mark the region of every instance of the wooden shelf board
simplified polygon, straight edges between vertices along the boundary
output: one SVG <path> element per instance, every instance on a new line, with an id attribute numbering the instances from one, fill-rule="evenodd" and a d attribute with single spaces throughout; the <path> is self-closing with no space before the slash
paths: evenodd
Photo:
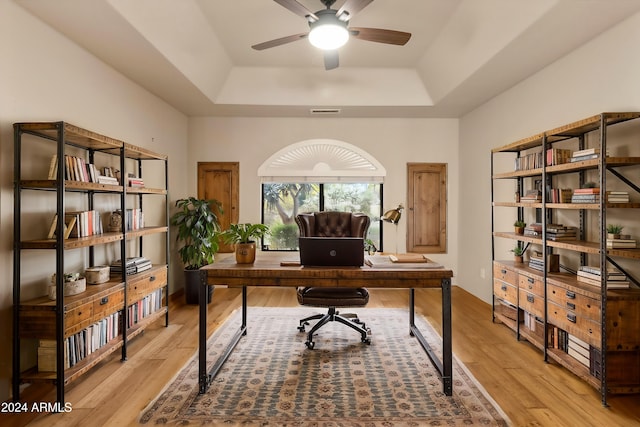
<path id="1" fill-rule="evenodd" d="M 78 238 L 69 238 L 64 240 L 64 249 L 74 249 L 86 247 L 123 240 L 123 236 L 121 233 L 111 232 L 107 232 L 102 234 Z M 56 249 L 57 245 L 57 240 L 53 239 L 39 239 L 35 240 L 23 241 L 20 244 L 21 249 Z"/>
<path id="2" fill-rule="evenodd" d="M 145 227 L 141 229 L 127 231 L 126 236 L 127 234 L 127 239 L 140 237 L 141 236 L 159 233 L 165 232 L 169 231 L 167 226 L 154 226 L 152 227 Z"/>
<path id="3" fill-rule="evenodd" d="M 144 187 L 127 187 L 126 190 L 127 194 L 151 194 L 166 195 L 167 191 L 164 189 L 160 189 Z"/>
<path id="4" fill-rule="evenodd" d="M 534 333 L 524 326 L 522 324 L 520 327 L 520 336 L 525 339 L 530 343 L 540 350 L 544 350 L 544 344 L 543 340 Z"/>
<path id="5" fill-rule="evenodd" d="M 583 365 L 575 359 L 562 351 L 561 350 L 549 348 L 547 351 L 548 356 L 559 364 L 566 368 L 598 390 L 600 390 L 601 384 L 600 380 L 596 378 L 589 373 L 589 368 Z"/>
<path id="6" fill-rule="evenodd" d="M 18 128 L 25 132 L 35 134 L 51 140 L 57 140 L 59 130 L 64 130 L 65 138 L 66 143 L 82 148 L 101 151 L 118 149 L 124 146 L 124 142 L 119 140 L 84 129 L 65 122 L 31 122 L 29 123 L 18 123 L 14 124 L 14 128 Z"/>
<path id="7" fill-rule="evenodd" d="M 111 185 L 88 182 L 66 180 L 64 184 L 65 190 L 70 191 L 90 191 L 107 192 L 120 193 L 124 190 L 122 186 Z M 21 180 L 20 184 L 22 188 L 30 189 L 49 190 L 57 190 L 57 180 Z"/>

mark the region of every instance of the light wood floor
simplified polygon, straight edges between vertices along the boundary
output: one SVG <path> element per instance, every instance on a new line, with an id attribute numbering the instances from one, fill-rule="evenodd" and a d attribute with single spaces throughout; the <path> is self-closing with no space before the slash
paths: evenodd
<path id="1" fill-rule="evenodd" d="M 611 397 L 607 409 L 601 405 L 599 393 L 559 366 L 543 362 L 541 353 L 525 342 L 517 342 L 512 332 L 502 325 L 492 323 L 490 306 L 461 289 L 453 287 L 453 349 L 458 359 L 462 361 L 506 413 L 515 426 L 625 426 L 640 425 L 640 395 Z M 129 356 L 127 362 L 121 362 L 117 354 L 67 388 L 66 400 L 72 404 L 72 412 L 60 414 L 12 416 L 0 413 L 0 424 L 4 426 L 84 426 L 120 426 L 136 425 L 139 414 L 158 394 L 195 352 L 197 347 L 197 307 L 171 303 L 169 327 L 159 322 L 129 344 Z M 214 295 L 214 301 L 209 307 L 209 332 L 213 331 L 232 311 L 240 306 L 240 291 L 236 289 L 217 288 Z M 296 306 L 294 290 L 289 288 L 249 289 L 249 306 Z M 440 324 L 440 292 L 436 290 L 419 290 L 417 294 L 417 311 L 424 315 L 438 329 Z M 376 289 L 371 292 L 370 307 L 405 307 L 408 299 L 407 290 L 386 290 Z M 35 402 L 55 399 L 51 388 L 28 387 L 23 394 L 24 398 Z"/>

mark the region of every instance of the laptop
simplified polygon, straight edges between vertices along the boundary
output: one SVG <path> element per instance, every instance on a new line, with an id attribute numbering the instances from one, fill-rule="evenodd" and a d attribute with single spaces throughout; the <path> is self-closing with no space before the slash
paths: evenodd
<path id="1" fill-rule="evenodd" d="M 364 239 L 355 237 L 299 237 L 300 262 L 302 266 L 346 266 L 359 267 L 364 264 Z"/>

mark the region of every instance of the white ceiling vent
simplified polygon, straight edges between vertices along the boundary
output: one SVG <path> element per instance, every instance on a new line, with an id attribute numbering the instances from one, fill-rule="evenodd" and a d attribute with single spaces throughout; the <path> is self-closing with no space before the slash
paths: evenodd
<path id="1" fill-rule="evenodd" d="M 386 173 L 385 168 L 370 154 L 350 144 L 341 141 L 325 139 L 313 139 L 289 145 L 273 155 L 262 164 L 258 170 L 258 174 L 263 182 L 382 182 Z"/>
<path id="2" fill-rule="evenodd" d="M 340 114 L 341 110 L 342 109 L 336 108 L 313 108 L 309 110 L 312 115 L 335 115 Z"/>

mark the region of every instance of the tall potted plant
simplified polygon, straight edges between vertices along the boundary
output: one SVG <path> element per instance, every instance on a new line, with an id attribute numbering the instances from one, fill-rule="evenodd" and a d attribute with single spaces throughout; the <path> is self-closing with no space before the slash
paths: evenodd
<path id="1" fill-rule="evenodd" d="M 225 243 L 230 244 L 235 244 L 236 262 L 240 264 L 250 264 L 255 261 L 256 249 L 256 240 L 261 238 L 270 233 L 269 229 L 266 225 L 262 224 L 242 223 L 244 224 L 230 224 L 229 229 L 222 231 L 221 236 Z"/>
<path id="2" fill-rule="evenodd" d="M 201 267 L 214 262 L 214 256 L 219 247 L 218 240 L 218 235 L 220 231 L 220 224 L 217 216 L 211 206 L 216 206 L 218 212 L 222 213 L 221 204 L 218 200 L 206 200 L 190 197 L 177 200 L 175 206 L 179 209 L 170 219 L 170 224 L 177 227 L 176 241 L 183 243 L 178 252 L 184 266 L 185 284 L 184 284 L 186 304 L 195 304 L 199 303 L 199 286 L 206 281 L 206 271 L 199 270 Z M 213 288 L 209 286 L 208 302 L 211 302 Z"/>

